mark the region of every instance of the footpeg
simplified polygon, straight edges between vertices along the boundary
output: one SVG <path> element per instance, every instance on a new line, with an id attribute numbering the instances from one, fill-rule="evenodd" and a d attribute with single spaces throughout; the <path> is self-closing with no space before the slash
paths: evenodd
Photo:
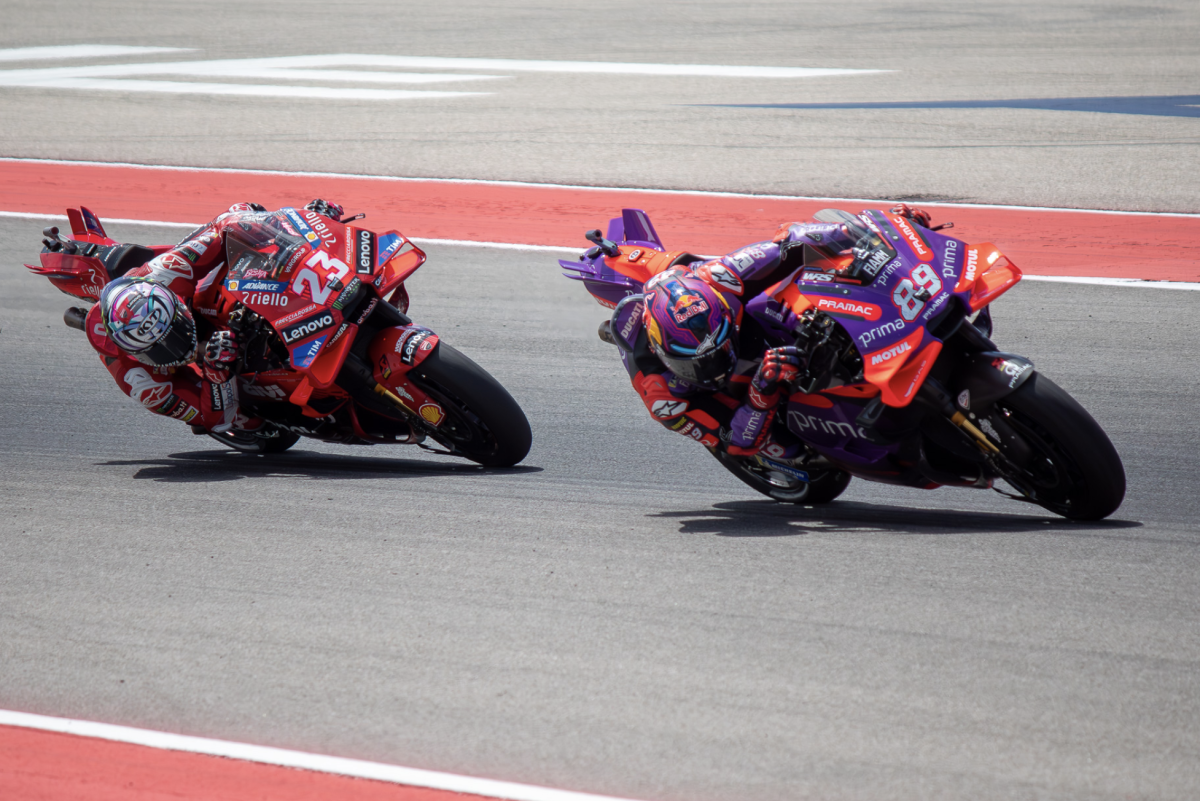
<path id="1" fill-rule="evenodd" d="M 859 414 L 856 419 L 856 425 L 865 429 L 873 428 L 878 422 L 885 408 L 881 396 L 878 395 L 872 398 Z"/>

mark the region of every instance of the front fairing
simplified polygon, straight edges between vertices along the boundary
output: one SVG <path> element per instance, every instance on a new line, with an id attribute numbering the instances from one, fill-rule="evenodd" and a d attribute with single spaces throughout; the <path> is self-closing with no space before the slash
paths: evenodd
<path id="1" fill-rule="evenodd" d="M 832 242 L 828 234 L 821 235 L 823 252 L 817 253 L 806 230 L 789 236 L 791 242 L 803 237 L 806 258 L 811 247 L 816 265 L 808 263 L 746 308 L 766 329 L 780 335 L 781 315 L 786 309 L 798 314 L 812 308 L 833 317 L 850 337 L 862 358 L 864 381 L 878 390 L 888 406 L 902 407 L 911 402 L 939 354 L 943 342 L 930 329 L 943 330 L 943 322 L 952 315 L 960 317 L 978 309 L 1019 280 L 1020 272 L 991 245 L 974 246 L 919 226 L 900 216 L 870 209 L 855 217 L 855 225 L 842 225 L 840 242 Z M 833 248 L 850 241 L 854 244 L 838 252 Z M 984 276 L 998 276 L 990 286 Z"/>
<path id="2" fill-rule="evenodd" d="M 362 282 L 345 259 L 344 226 L 310 212 L 315 219 L 311 225 L 295 208 L 248 216 L 226 229 L 225 241 L 227 269 L 219 289 L 220 294 L 230 301 L 239 303 L 267 320 L 283 340 L 293 370 L 306 371 L 311 367 L 331 336 L 343 322 L 342 312 L 348 299 L 358 292 Z"/>
<path id="3" fill-rule="evenodd" d="M 395 290 L 423 262 L 426 255 L 396 231 L 379 236 L 366 229 L 343 224 L 311 211 L 286 208 L 279 211 L 246 215 L 226 230 L 226 268 L 214 288 L 198 287 L 197 305 L 209 300 L 207 294 L 217 294 L 226 302 L 214 303 L 218 315 L 239 303 L 269 321 L 286 346 L 291 369 L 308 373 L 318 387 L 328 386 L 334 380 L 359 323 L 344 316 L 362 303 L 363 296 Z"/>

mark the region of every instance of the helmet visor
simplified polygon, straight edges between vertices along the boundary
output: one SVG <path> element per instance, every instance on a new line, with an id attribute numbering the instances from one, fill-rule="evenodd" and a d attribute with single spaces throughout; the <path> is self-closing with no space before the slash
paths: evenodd
<path id="1" fill-rule="evenodd" d="M 174 366 L 189 363 L 196 353 L 198 343 L 195 325 L 190 315 L 182 314 L 177 307 L 174 319 L 167 333 L 157 342 L 149 348 L 136 355 L 139 359 L 160 366 Z"/>
<path id="2" fill-rule="evenodd" d="M 679 378 L 690 383 L 710 387 L 719 385 L 732 373 L 736 363 L 736 352 L 732 339 L 729 335 L 731 326 L 726 320 L 720 330 L 704 341 L 698 349 L 692 349 L 673 343 L 657 354 L 666 367 Z"/>

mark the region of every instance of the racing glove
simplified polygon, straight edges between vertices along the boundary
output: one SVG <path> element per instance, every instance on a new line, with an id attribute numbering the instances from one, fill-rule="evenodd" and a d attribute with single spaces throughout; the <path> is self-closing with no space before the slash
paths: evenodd
<path id="1" fill-rule="evenodd" d="M 335 221 L 340 221 L 344 213 L 344 208 L 338 204 L 328 202 L 322 199 L 315 199 L 305 206 L 305 209 L 325 216 Z"/>
<path id="2" fill-rule="evenodd" d="M 240 202 L 232 205 L 228 210 L 229 213 L 250 212 L 262 212 L 266 210 L 265 207 L 260 204 L 252 202 Z"/>
<path id="3" fill-rule="evenodd" d="M 931 215 L 925 210 L 915 207 L 911 207 L 906 204 L 901 203 L 891 209 L 891 213 L 907 218 L 924 227 L 929 228 L 931 224 Z"/>
<path id="4" fill-rule="evenodd" d="M 741 456 L 755 455 L 768 441 L 770 432 L 782 394 L 781 387 L 796 377 L 801 367 L 799 351 L 793 346 L 768 349 L 757 371 L 750 383 L 746 402 L 737 410 L 731 420 L 729 453 Z"/>
<path id="5" fill-rule="evenodd" d="M 215 384 L 222 384 L 229 380 L 233 373 L 233 367 L 238 355 L 238 343 L 232 332 L 227 330 L 215 332 L 205 346 L 201 365 L 204 376 L 207 380 Z"/>
<path id="6" fill-rule="evenodd" d="M 750 406 L 761 411 L 773 410 L 778 403 L 780 396 L 780 385 L 793 381 L 802 366 L 798 349 L 794 346 L 770 348 L 765 353 L 763 359 L 750 383 L 747 400 Z"/>

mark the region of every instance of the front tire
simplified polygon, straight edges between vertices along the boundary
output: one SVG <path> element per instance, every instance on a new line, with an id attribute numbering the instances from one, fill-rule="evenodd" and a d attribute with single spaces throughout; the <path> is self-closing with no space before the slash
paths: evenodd
<path id="1" fill-rule="evenodd" d="M 1011 483 L 1019 489 L 1018 482 L 1032 488 L 1034 502 L 1055 513 L 1074 520 L 1099 520 L 1111 515 L 1122 503 L 1126 489 L 1126 477 L 1120 457 L 1102 428 L 1075 399 L 1043 375 L 1035 373 L 1012 394 L 996 402 L 991 417 L 1003 431 L 1003 425 L 1016 434 L 1027 448 L 1020 448 L 1021 457 L 1014 456 L 1014 447 L 1001 435 L 999 447 L 1021 472 Z"/>
<path id="2" fill-rule="evenodd" d="M 459 351 L 440 341 L 437 346 L 409 375 L 421 389 L 438 401 L 446 413 L 446 419 L 428 434 L 452 452 L 488 467 L 507 467 L 517 464 L 528 454 L 532 439 L 529 423 L 519 405 L 497 380 Z"/>
<path id="3" fill-rule="evenodd" d="M 850 482 L 851 476 L 847 473 L 834 469 L 804 469 L 811 480 L 807 481 L 759 463 L 755 457 L 744 457 L 734 456 L 720 450 L 712 450 L 714 457 L 728 470 L 750 487 L 778 502 L 809 505 L 828 503 L 842 494 Z"/>

